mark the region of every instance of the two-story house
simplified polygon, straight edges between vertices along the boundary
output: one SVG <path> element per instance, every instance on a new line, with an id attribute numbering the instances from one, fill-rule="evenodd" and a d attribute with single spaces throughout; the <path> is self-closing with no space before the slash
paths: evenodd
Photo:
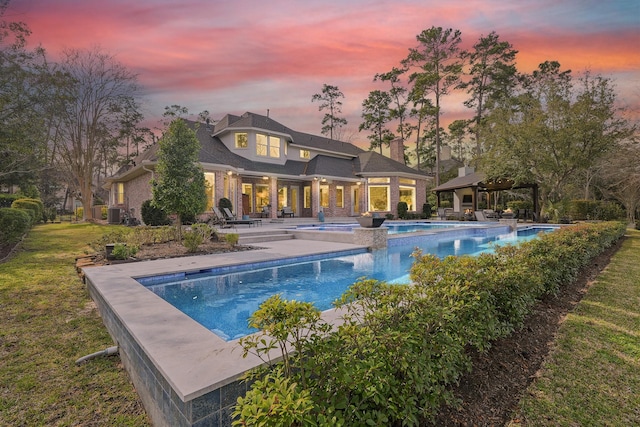
<path id="1" fill-rule="evenodd" d="M 195 130 L 201 145 L 199 160 L 203 168 L 208 188 L 209 209 L 223 197 L 230 199 L 236 214 L 257 217 L 265 215 L 274 219 L 284 207 L 289 207 L 296 217 L 317 217 L 321 210 L 327 218 L 357 216 L 365 212 L 397 215 L 397 202 L 406 201 L 410 211 L 421 212 L 426 199 L 426 183 L 430 178 L 400 162 L 371 151 L 365 151 L 352 144 L 295 131 L 266 116 L 247 112 L 240 116 L 228 114 L 214 125 L 202 123 L 188 122 Z M 152 197 L 150 182 L 155 172 L 158 145 L 155 144 L 135 159 L 133 163 L 108 179 L 105 186 L 110 192 L 109 207 L 130 210 L 138 217 L 142 203 Z M 390 150 L 397 159 L 404 159 L 400 141 Z"/>

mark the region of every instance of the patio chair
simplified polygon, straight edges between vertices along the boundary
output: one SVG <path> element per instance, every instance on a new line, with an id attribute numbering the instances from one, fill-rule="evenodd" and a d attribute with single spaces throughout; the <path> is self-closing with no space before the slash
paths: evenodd
<path id="1" fill-rule="evenodd" d="M 485 222 L 489 220 L 485 217 L 485 216 L 483 211 L 479 210 L 477 210 L 473 212 L 475 216 L 477 221 L 482 222 L 480 221 Z"/>
<path id="2" fill-rule="evenodd" d="M 294 213 L 291 207 L 285 206 L 281 211 L 281 217 L 283 218 L 286 216 L 293 218 L 294 217 Z"/>
<path id="3" fill-rule="evenodd" d="M 499 214 L 495 211 L 491 209 L 484 209 L 483 212 L 484 216 L 488 219 L 486 220 L 496 220 L 496 222 L 499 218 Z"/>
<path id="4" fill-rule="evenodd" d="M 446 220 L 446 213 L 445 208 L 440 207 L 436 209 L 438 210 L 437 211 L 438 219 L 442 220 Z"/>
<path id="5" fill-rule="evenodd" d="M 236 225 L 242 225 L 242 224 L 251 226 L 254 225 L 261 225 L 261 219 L 237 219 L 229 209 L 230 208 L 223 208 L 223 213 L 225 216 L 225 220 L 227 224 Z"/>
<path id="6" fill-rule="evenodd" d="M 215 219 L 216 222 L 221 225 L 222 228 L 230 227 L 227 222 L 227 217 L 222 212 L 219 208 L 214 206 L 212 209 L 214 213 Z"/>

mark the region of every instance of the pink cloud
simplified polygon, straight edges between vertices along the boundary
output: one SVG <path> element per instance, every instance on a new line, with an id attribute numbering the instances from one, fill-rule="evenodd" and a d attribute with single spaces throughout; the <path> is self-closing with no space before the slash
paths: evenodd
<path id="1" fill-rule="evenodd" d="M 490 0 L 438 2 L 430 0 L 386 2 L 371 0 L 348 1 L 260 1 L 212 2 L 208 0 L 175 1 L 145 0 L 131 1 L 16 0 L 11 6 L 17 18 L 27 22 L 33 31 L 32 42 L 41 43 L 55 59 L 63 47 L 89 48 L 99 44 L 137 73 L 150 103 L 161 103 L 148 109 L 158 111 L 176 99 L 199 106 L 210 100 L 223 100 L 216 108 L 242 112 L 250 106 L 298 116 L 307 114 L 319 122 L 322 116 L 310 102 L 311 95 L 318 92 L 324 83 L 338 85 L 346 97 L 343 110 L 353 124 L 359 119 L 361 103 L 371 89 L 386 88 L 371 80 L 376 73 L 388 71 L 399 62 L 416 43 L 415 34 L 434 25 L 461 29 L 465 47 L 473 46 L 479 36 L 495 31 L 519 51 L 517 62 L 520 72 L 531 72 L 544 60 L 558 60 L 564 68 L 579 72 L 589 69 L 595 72 L 622 78 L 621 86 L 638 86 L 640 63 L 637 47 L 640 37 L 637 26 L 614 25 L 618 17 L 614 8 L 590 21 L 590 9 L 610 7 L 596 4 L 584 9 L 554 1 L 523 1 L 518 3 Z M 447 108 L 447 116 L 466 113 L 457 96 Z"/>

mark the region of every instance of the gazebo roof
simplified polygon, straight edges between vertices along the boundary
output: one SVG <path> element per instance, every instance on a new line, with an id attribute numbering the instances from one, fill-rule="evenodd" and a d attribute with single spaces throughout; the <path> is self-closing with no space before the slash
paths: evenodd
<path id="1" fill-rule="evenodd" d="M 514 181 L 509 179 L 502 179 L 494 181 L 486 181 L 486 177 L 484 173 L 480 172 L 474 172 L 464 176 L 460 176 L 436 187 L 431 191 L 440 192 L 448 192 L 463 188 L 471 188 L 476 187 L 481 191 L 495 191 L 506 190 L 514 188 L 525 188 L 534 187 L 536 184 L 528 184 L 514 185 Z"/>
<path id="2" fill-rule="evenodd" d="M 434 188 L 432 191 L 438 192 L 453 191 L 461 188 L 478 187 L 482 187 L 482 182 L 485 178 L 484 174 L 480 172 L 474 172 L 464 176 L 460 176 L 453 179 Z"/>

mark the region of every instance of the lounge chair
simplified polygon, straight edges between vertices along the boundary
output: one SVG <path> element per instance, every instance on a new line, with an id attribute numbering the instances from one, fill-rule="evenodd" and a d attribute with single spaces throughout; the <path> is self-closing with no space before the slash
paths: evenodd
<path id="1" fill-rule="evenodd" d="M 500 216 L 499 213 L 491 209 L 484 209 L 483 212 L 484 216 L 488 219 L 486 220 L 498 220 Z"/>
<path id="2" fill-rule="evenodd" d="M 496 217 L 489 217 L 486 210 L 477 210 L 473 212 L 477 220 L 478 221 L 482 221 L 486 222 L 491 221 L 498 221 L 497 215 Z"/>
<path id="3" fill-rule="evenodd" d="M 251 226 L 256 225 L 261 225 L 261 219 L 237 219 L 229 209 L 230 208 L 223 208 L 223 213 L 225 217 L 225 223 L 232 225 L 247 225 Z"/>

